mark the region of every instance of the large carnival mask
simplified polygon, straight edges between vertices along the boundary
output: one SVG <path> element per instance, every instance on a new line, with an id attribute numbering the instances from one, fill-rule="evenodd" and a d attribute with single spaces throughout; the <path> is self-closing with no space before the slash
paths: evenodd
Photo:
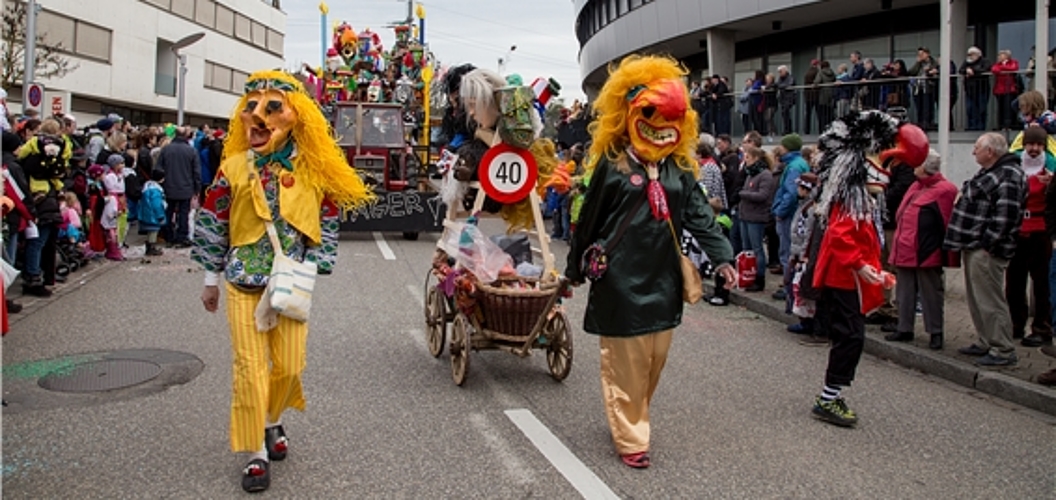
<path id="1" fill-rule="evenodd" d="M 671 154 L 678 148 L 681 138 L 681 128 L 685 119 L 688 106 L 688 98 L 684 84 L 678 79 L 665 79 L 634 87 L 626 95 L 629 105 L 627 125 L 631 143 L 637 155 L 647 161 L 656 162 Z"/>
<path id="2" fill-rule="evenodd" d="M 903 123 L 899 128 L 895 140 L 895 147 L 867 156 L 867 187 L 869 192 L 873 194 L 879 194 L 885 191 L 890 179 L 891 171 L 896 165 L 903 164 L 915 168 L 923 164 L 927 157 L 929 149 L 929 143 L 926 133 L 916 125 L 909 123 Z"/>
<path id="3" fill-rule="evenodd" d="M 340 51 L 340 55 L 347 61 L 356 55 L 358 37 L 349 24 L 343 23 L 335 29 L 333 44 L 335 49 Z"/>
<path id="4" fill-rule="evenodd" d="M 276 86 L 271 86 L 264 82 L 250 82 L 246 88 L 256 85 L 257 89 L 249 89 L 245 98 L 245 106 L 241 111 L 241 118 L 246 129 L 250 147 L 256 154 L 266 154 L 279 150 L 291 136 L 295 125 L 298 120 L 298 114 L 290 105 L 284 90 L 280 88 L 283 82 L 276 82 Z"/>

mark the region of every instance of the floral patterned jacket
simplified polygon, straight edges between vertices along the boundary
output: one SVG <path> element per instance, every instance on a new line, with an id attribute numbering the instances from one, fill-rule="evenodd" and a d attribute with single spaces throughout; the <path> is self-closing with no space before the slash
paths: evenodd
<path id="1" fill-rule="evenodd" d="M 193 248 L 190 256 L 207 271 L 206 285 L 217 285 L 221 273 L 228 282 L 241 288 L 261 288 L 266 286 L 271 270 L 274 251 L 266 234 L 254 244 L 232 248 L 229 244 L 229 220 L 232 191 L 230 182 L 221 171 L 207 192 L 205 200 L 197 214 Z M 260 177 L 276 229 L 285 254 L 291 258 L 315 263 L 322 275 L 331 272 L 336 260 L 340 213 L 336 206 L 325 200 L 321 207 L 322 243 L 316 246 L 306 245 L 306 238 L 281 218 L 278 201 L 279 178 L 269 167 L 260 170 Z"/>

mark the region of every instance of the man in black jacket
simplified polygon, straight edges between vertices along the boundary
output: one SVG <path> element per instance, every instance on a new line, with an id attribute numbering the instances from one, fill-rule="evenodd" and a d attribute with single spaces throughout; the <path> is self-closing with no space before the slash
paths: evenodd
<path id="1" fill-rule="evenodd" d="M 958 72 L 964 76 L 965 105 L 968 123 L 966 129 L 970 131 L 981 131 L 986 129 L 987 108 L 991 89 L 989 73 L 991 65 L 979 48 L 973 46 L 968 49 L 966 60 L 961 66 Z"/>
<path id="2" fill-rule="evenodd" d="M 192 246 L 189 235 L 189 216 L 191 201 L 201 190 L 201 165 L 197 152 L 188 142 L 194 129 L 181 127 L 172 142 L 161 149 L 155 168 L 165 172 L 165 192 L 167 204 L 166 213 L 168 224 L 162 229 L 164 238 L 173 246 L 183 248 Z"/>

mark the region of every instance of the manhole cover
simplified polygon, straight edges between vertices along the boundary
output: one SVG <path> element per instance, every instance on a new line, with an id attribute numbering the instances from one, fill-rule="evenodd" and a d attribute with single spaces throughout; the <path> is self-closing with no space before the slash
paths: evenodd
<path id="1" fill-rule="evenodd" d="M 152 380 L 162 373 L 162 367 L 157 364 L 145 361 L 125 359 L 114 359 L 89 362 L 77 365 L 69 369 L 51 373 L 41 378 L 38 383 L 44 389 L 63 392 L 99 392 L 129 387 Z"/>

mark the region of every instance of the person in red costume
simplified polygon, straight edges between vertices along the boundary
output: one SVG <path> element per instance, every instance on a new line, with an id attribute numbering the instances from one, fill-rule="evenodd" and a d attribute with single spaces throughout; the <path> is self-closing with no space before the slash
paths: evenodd
<path id="1" fill-rule="evenodd" d="M 851 385 L 864 347 L 866 316 L 884 304 L 884 289 L 894 287 L 894 277 L 881 270 L 881 262 L 883 198 L 882 194 L 888 182 L 890 168 L 899 162 L 915 167 L 923 163 L 928 153 L 928 141 L 924 132 L 915 125 L 900 122 L 879 111 L 869 111 L 835 120 L 819 139 L 821 192 L 816 205 L 817 224 L 823 235 L 813 260 L 812 286 L 820 293 L 817 315 L 818 328 L 830 337 L 831 345 L 823 392 L 814 400 L 813 416 L 830 423 L 850 427 L 857 424 L 858 417 L 840 396 L 842 388 Z"/>

